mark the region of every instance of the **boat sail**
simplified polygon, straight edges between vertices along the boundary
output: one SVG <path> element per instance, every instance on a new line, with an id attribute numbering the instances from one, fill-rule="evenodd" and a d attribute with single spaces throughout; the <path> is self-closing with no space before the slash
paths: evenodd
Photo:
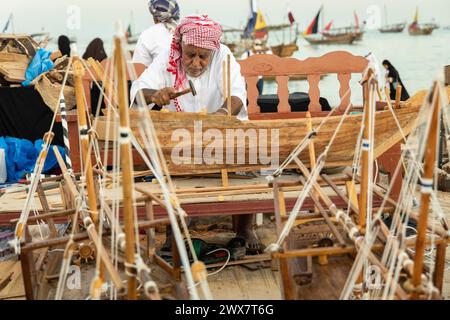
<path id="1" fill-rule="evenodd" d="M 12 35 L 13 34 L 15 33 L 14 20 L 13 13 L 11 13 L 7 21 L 2 30 L 2 33 L 6 33 L 9 30 L 11 30 Z"/>
<path id="2" fill-rule="evenodd" d="M 323 13 L 323 5 L 321 7 L 313 20 L 310 24 L 307 29 L 303 34 L 304 39 L 311 44 L 351 44 L 359 38 L 359 34 L 347 28 L 341 29 L 331 29 L 332 24 L 329 23 L 322 32 L 319 32 L 319 21 L 320 17 Z"/>
<path id="3" fill-rule="evenodd" d="M 387 8 L 385 4 L 384 8 L 385 14 L 385 25 L 378 29 L 382 33 L 399 33 L 403 32 L 406 26 L 406 23 L 402 23 L 390 24 L 388 22 L 388 17 Z"/>

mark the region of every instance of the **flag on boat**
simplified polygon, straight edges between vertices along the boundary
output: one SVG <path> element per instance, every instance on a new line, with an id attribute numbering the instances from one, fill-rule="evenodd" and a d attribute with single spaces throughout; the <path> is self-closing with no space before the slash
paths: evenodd
<path id="1" fill-rule="evenodd" d="M 291 10 L 288 7 L 288 18 L 291 25 L 293 25 L 296 21 L 294 16 Z"/>
<path id="2" fill-rule="evenodd" d="M 306 31 L 303 33 L 306 35 L 317 34 L 319 30 L 319 20 L 321 12 L 322 12 L 323 6 L 319 9 L 319 10 L 317 14 L 314 19 L 308 27 Z"/>
<path id="3" fill-rule="evenodd" d="M 250 0 L 250 16 L 246 27 L 244 31 L 244 37 L 247 38 L 251 37 L 251 36 L 255 30 L 256 22 L 257 24 L 258 13 L 258 9 L 256 0 Z"/>
<path id="4" fill-rule="evenodd" d="M 330 31 L 334 22 L 333 20 L 327 24 L 324 29 L 324 31 Z"/>
<path id="5" fill-rule="evenodd" d="M 413 27 L 417 26 L 419 18 L 419 12 L 418 7 L 416 7 L 416 11 L 414 19 L 412 24 L 411 27 Z"/>
<path id="6" fill-rule="evenodd" d="M 359 32 L 360 24 L 359 18 L 356 12 L 357 11 L 354 11 L 355 23 L 356 27 L 356 31 Z"/>
<path id="7" fill-rule="evenodd" d="M 13 14 L 11 13 L 2 31 L 2 33 L 5 33 L 8 29 L 11 23 L 13 18 Z"/>
<path id="8" fill-rule="evenodd" d="M 132 27 L 130 23 L 127 28 L 126 35 L 125 35 L 127 39 L 133 36 L 132 29 Z"/>
<path id="9" fill-rule="evenodd" d="M 268 30 L 267 25 L 261 10 L 258 10 L 257 18 L 255 28 L 255 38 L 258 39 L 265 39 L 268 35 Z"/>

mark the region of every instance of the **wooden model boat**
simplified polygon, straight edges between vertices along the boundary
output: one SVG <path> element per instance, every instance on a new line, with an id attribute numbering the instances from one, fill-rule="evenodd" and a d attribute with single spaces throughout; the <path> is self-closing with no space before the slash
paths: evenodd
<path id="1" fill-rule="evenodd" d="M 170 113 L 150 112 L 165 158 L 168 163 L 170 172 L 175 175 L 214 173 L 219 172 L 224 169 L 231 171 L 254 171 L 268 168 L 272 165 L 277 166 L 277 163 L 266 163 L 262 157 L 257 146 L 262 147 L 267 141 L 267 151 L 264 155 L 270 157 L 277 152 L 277 146 L 273 141 L 279 141 L 279 163 L 283 162 L 304 138 L 308 134 L 307 125 L 307 119 L 271 120 L 261 120 L 241 122 L 235 118 L 183 113 Z M 327 167 L 346 166 L 352 164 L 363 114 L 350 115 L 345 122 L 327 158 Z M 376 142 L 375 151 L 376 157 L 380 156 L 400 141 L 402 138 L 390 111 L 379 111 L 376 115 Z M 331 116 L 315 139 L 316 150 L 318 155 L 322 153 L 330 140 L 342 116 Z M 397 109 L 396 113 L 405 134 L 409 134 L 414 125 L 420 108 L 419 104 Z M 140 136 L 138 132 L 138 124 L 142 116 L 135 111 L 130 113 L 131 127 L 136 137 Z M 106 131 L 107 125 L 106 116 L 99 120 L 97 131 L 101 140 L 107 140 Z M 217 159 L 217 163 L 207 163 L 215 161 L 203 155 L 210 152 L 212 142 L 219 146 L 224 146 L 222 154 L 212 153 L 212 158 Z M 230 150 L 236 155 L 233 164 L 227 164 L 226 153 Z M 321 122 L 324 117 L 313 117 L 312 122 L 315 129 Z M 306 164 L 310 161 L 307 152 L 300 155 L 300 160 Z M 117 132 L 119 122 L 111 122 L 110 132 Z M 181 155 L 183 163 L 177 158 L 176 163 L 171 160 L 174 152 Z M 237 164 L 238 155 L 245 156 L 245 161 Z M 190 152 L 179 153 L 177 148 L 186 148 Z M 215 141 L 206 139 L 213 133 Z M 235 146 L 231 149 L 225 148 L 231 144 Z M 114 140 L 112 133 L 109 139 Z M 138 139 L 144 148 L 143 141 Z M 196 148 L 201 151 L 196 153 Z M 183 138 L 178 137 L 182 134 Z"/>

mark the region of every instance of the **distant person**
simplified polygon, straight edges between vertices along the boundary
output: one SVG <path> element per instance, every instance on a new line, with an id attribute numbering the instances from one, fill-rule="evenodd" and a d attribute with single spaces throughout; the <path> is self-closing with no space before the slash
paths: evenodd
<path id="1" fill-rule="evenodd" d="M 85 52 L 82 57 L 85 60 L 89 60 L 87 59 L 92 58 L 100 62 L 108 58 L 104 48 L 104 44 L 102 40 L 99 38 L 95 38 L 94 40 L 89 43 Z"/>
<path id="2" fill-rule="evenodd" d="M 133 55 L 133 63 L 137 64 L 141 64 L 148 67 L 160 53 L 170 49 L 170 45 L 178 22 L 180 18 L 180 11 L 179 6 L 176 0 L 150 0 L 148 5 L 151 14 L 152 14 L 155 25 L 143 32 L 140 36 Z"/>
<path id="3" fill-rule="evenodd" d="M 70 39 L 67 36 L 63 35 L 61 35 L 58 39 L 58 48 L 62 55 L 63 56 L 71 57 Z"/>
<path id="4" fill-rule="evenodd" d="M 401 101 L 405 101 L 409 99 L 410 97 L 406 88 L 403 83 L 397 70 L 388 60 L 384 60 L 382 64 L 387 71 L 386 76 L 386 80 L 389 85 L 390 91 L 390 99 L 395 101 L 396 97 L 396 91 L 398 86 L 401 85 L 402 87 Z"/>

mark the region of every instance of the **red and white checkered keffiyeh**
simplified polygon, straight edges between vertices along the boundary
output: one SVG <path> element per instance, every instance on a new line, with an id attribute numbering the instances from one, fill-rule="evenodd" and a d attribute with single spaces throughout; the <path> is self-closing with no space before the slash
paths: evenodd
<path id="1" fill-rule="evenodd" d="M 182 43 L 195 46 L 201 48 L 212 50 L 218 50 L 220 47 L 220 40 L 223 32 L 221 25 L 212 20 L 206 15 L 200 16 L 189 16 L 182 20 L 181 22 L 175 30 L 171 46 L 169 62 L 169 67 L 167 71 L 175 75 L 174 89 L 178 90 L 182 89 L 187 79 L 186 72 L 183 67 L 181 61 L 181 47 Z M 183 111 L 177 100 L 174 101 L 178 113 Z"/>

